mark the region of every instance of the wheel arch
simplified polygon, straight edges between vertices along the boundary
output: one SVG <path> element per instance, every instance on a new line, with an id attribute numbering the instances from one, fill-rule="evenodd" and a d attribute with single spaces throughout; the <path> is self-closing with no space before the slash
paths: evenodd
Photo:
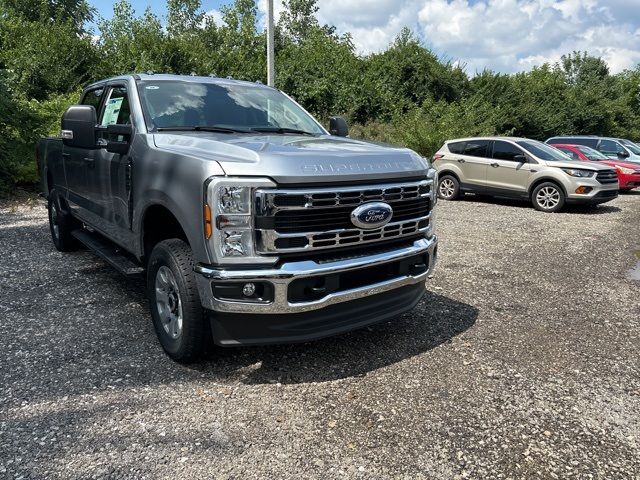
<path id="1" fill-rule="evenodd" d="M 174 238 L 178 238 L 184 241 L 191 246 L 192 242 L 189 238 L 187 231 L 175 211 L 168 206 L 162 203 L 150 203 L 145 208 L 140 218 L 139 233 L 140 251 L 142 259 L 146 261 L 155 245 L 164 240 Z"/>
<path id="2" fill-rule="evenodd" d="M 438 171 L 438 181 L 440 181 L 443 177 L 447 176 L 451 176 L 455 178 L 458 182 L 460 185 L 461 183 L 460 175 L 454 171 L 450 169 L 444 169 L 440 171 Z"/>
<path id="3" fill-rule="evenodd" d="M 552 177 L 545 176 L 535 180 L 529 187 L 528 192 L 528 198 L 531 199 L 533 192 L 540 184 L 548 182 L 552 183 L 558 186 L 562 191 L 566 198 L 568 194 L 566 189 L 562 182 L 557 179 Z"/>

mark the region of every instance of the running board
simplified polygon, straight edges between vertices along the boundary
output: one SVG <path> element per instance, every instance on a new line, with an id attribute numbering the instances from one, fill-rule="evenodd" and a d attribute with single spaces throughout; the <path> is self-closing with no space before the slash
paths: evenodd
<path id="1" fill-rule="evenodd" d="M 90 250 L 109 264 L 122 274 L 128 277 L 133 277 L 141 275 L 144 271 L 143 267 L 133 261 L 126 252 L 119 247 L 110 242 L 99 234 L 91 232 L 85 229 L 79 229 L 72 232 L 73 236 Z"/>

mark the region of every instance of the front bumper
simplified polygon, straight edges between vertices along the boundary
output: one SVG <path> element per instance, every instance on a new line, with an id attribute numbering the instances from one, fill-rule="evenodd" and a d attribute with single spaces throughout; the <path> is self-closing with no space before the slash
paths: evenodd
<path id="1" fill-rule="evenodd" d="M 640 174 L 625 174 L 618 172 L 618 177 L 620 188 L 626 190 L 635 188 L 640 187 Z"/>
<path id="2" fill-rule="evenodd" d="M 618 196 L 619 184 L 616 182 L 608 184 L 603 184 L 596 180 L 591 178 L 583 179 L 571 178 L 564 186 L 567 193 L 567 197 L 566 202 L 570 204 L 595 204 L 604 203 L 613 200 Z M 574 192 L 581 187 L 586 187 L 590 189 L 589 193 L 585 194 L 579 194 Z"/>
<path id="3" fill-rule="evenodd" d="M 281 343 L 312 340 L 384 320 L 401 313 L 416 304 L 424 291 L 424 282 L 434 269 L 437 258 L 437 237 L 418 239 L 410 245 L 390 251 L 324 263 L 309 260 L 284 263 L 277 268 L 240 270 L 218 268 L 199 264 L 195 268 L 197 283 L 204 308 L 215 312 L 211 319 L 215 343 L 222 345 Z M 213 286 L 236 282 L 267 282 L 273 286 L 273 299 L 269 301 L 238 301 L 216 298 Z M 293 283 L 306 278 L 331 277 L 338 278 L 338 283 L 344 286 L 320 298 L 309 301 L 291 301 L 290 289 Z M 408 272 L 379 281 L 368 282 L 369 278 L 382 278 L 370 272 L 393 271 L 393 267 L 415 258 L 420 259 L 427 265 L 417 273 Z M 372 311 L 368 306 L 377 306 Z M 393 291 L 402 292 L 395 296 Z"/>

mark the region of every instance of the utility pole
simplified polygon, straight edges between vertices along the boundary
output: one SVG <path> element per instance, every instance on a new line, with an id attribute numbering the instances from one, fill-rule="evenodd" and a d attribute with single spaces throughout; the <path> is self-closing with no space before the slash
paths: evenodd
<path id="1" fill-rule="evenodd" d="M 267 84 L 273 87 L 275 84 L 275 69 L 274 34 L 274 0 L 267 0 L 267 18 L 268 16 L 267 25 Z"/>

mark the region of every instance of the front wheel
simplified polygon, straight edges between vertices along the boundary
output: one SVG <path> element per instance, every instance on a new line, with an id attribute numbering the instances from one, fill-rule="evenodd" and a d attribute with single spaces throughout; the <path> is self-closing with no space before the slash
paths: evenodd
<path id="1" fill-rule="evenodd" d="M 444 175 L 439 179 L 438 186 L 438 194 L 439 198 L 447 200 L 453 200 L 459 197 L 460 191 L 460 186 L 458 180 L 454 177 L 450 175 Z"/>
<path id="2" fill-rule="evenodd" d="M 565 195 L 562 189 L 557 184 L 550 182 L 544 182 L 535 188 L 532 193 L 532 201 L 533 205 L 537 210 L 549 213 L 557 212 L 563 208 L 565 201 Z"/>
<path id="3" fill-rule="evenodd" d="M 210 327 L 202 307 L 193 270 L 194 263 L 191 249 L 184 241 L 177 239 L 169 239 L 156 244 L 150 256 L 147 271 L 147 286 L 151 312 L 155 329 L 161 346 L 170 357 L 179 362 L 190 362 L 200 358 L 212 342 Z"/>

